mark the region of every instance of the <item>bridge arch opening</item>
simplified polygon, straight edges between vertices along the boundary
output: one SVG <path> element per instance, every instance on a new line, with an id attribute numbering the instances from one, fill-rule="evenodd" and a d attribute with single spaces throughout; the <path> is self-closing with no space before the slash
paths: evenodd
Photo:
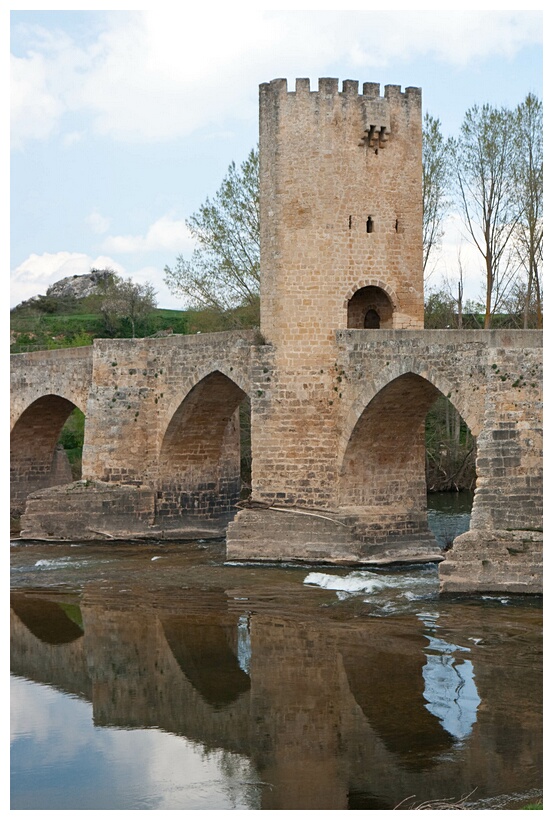
<path id="1" fill-rule="evenodd" d="M 364 287 L 356 291 L 348 302 L 347 311 L 347 327 L 354 329 L 365 329 L 392 328 L 393 305 L 388 295 L 382 288 L 373 285 Z"/>
<path id="2" fill-rule="evenodd" d="M 172 524 L 187 516 L 209 520 L 236 513 L 235 505 L 240 500 L 243 482 L 242 469 L 247 483 L 249 439 L 249 400 L 246 394 L 235 382 L 219 371 L 214 371 L 193 387 L 180 404 L 170 420 L 162 440 L 158 466 L 159 479 L 156 506 L 159 523 Z"/>
<path id="3" fill-rule="evenodd" d="M 428 380 L 414 373 L 407 373 L 394 379 L 376 394 L 361 413 L 347 443 L 340 470 L 338 495 L 340 508 L 359 517 L 368 540 L 376 543 L 405 538 L 433 537 L 428 526 L 428 491 L 474 489 L 476 444 L 467 425 L 448 399 Z"/>
<path id="4" fill-rule="evenodd" d="M 81 410 L 71 401 L 58 395 L 50 394 L 35 400 L 21 415 L 13 427 L 10 438 L 11 514 L 17 517 L 23 513 L 27 495 L 41 489 L 70 483 L 81 478 L 81 460 L 85 418 Z"/>

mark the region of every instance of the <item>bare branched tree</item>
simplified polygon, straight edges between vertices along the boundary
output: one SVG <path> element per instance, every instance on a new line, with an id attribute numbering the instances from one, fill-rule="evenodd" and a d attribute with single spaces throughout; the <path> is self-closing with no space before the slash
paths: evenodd
<path id="1" fill-rule="evenodd" d="M 452 163 L 453 141 L 449 139 L 444 139 L 441 130 L 440 120 L 426 113 L 423 122 L 423 154 L 422 158 L 423 172 L 423 271 L 428 276 L 429 260 L 433 251 L 439 247 L 444 232 L 443 223 L 451 204 L 449 197 L 451 191 L 452 175 Z"/>
<path id="2" fill-rule="evenodd" d="M 484 328 L 490 328 L 492 316 L 500 307 L 513 281 L 516 271 L 512 251 L 512 240 L 518 217 L 518 207 L 515 195 L 513 175 L 514 160 L 519 141 L 515 139 L 514 120 L 512 112 L 486 105 L 472 107 L 465 115 L 460 135 L 455 144 L 455 163 L 461 212 L 467 231 L 482 257 L 485 268 L 485 309 Z"/>
<path id="3" fill-rule="evenodd" d="M 531 312 L 535 312 L 535 320 L 531 323 L 540 328 L 542 327 L 542 286 L 541 282 L 543 255 L 543 105 L 534 94 L 528 94 L 523 103 L 519 105 L 515 111 L 515 120 L 518 150 L 515 160 L 514 171 L 515 191 L 519 206 L 519 214 L 516 228 L 513 235 L 513 245 L 525 278 L 525 292 L 523 310 L 523 328 L 529 327 Z"/>

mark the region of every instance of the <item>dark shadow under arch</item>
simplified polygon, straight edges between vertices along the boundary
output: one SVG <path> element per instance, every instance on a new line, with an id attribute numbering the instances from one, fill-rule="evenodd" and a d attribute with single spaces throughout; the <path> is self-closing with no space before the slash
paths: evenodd
<path id="1" fill-rule="evenodd" d="M 414 373 L 407 373 L 394 379 L 376 394 L 360 415 L 349 439 L 340 469 L 338 496 L 340 507 L 363 516 L 377 536 L 383 541 L 391 538 L 428 533 L 427 510 L 426 445 L 425 427 L 428 412 L 442 394 L 437 387 L 426 379 Z"/>
<path id="2" fill-rule="evenodd" d="M 365 329 L 392 328 L 393 306 L 391 300 L 384 290 L 376 286 L 366 286 L 356 291 L 348 302 L 347 315 L 347 327 L 354 329 Z"/>
<path id="3" fill-rule="evenodd" d="M 41 397 L 31 404 L 21 415 L 12 429 L 10 440 L 11 503 L 12 514 L 20 514 L 24 509 L 27 496 L 32 492 L 45 488 L 70 483 L 73 479 L 71 468 L 63 447 L 58 446 L 60 435 L 65 423 L 76 407 L 71 401 L 55 394 L 50 394 Z"/>
<path id="4" fill-rule="evenodd" d="M 59 645 L 71 643 L 84 635 L 84 630 L 75 618 L 70 617 L 61 605 L 54 602 L 27 598 L 20 595 L 11 595 L 11 608 L 31 633 L 41 642 L 51 645 Z M 72 607 L 77 613 L 78 607 Z"/>
<path id="5" fill-rule="evenodd" d="M 223 590 L 191 590 L 185 601 L 180 602 L 179 614 L 168 614 L 161 617 L 161 623 L 166 640 L 174 657 L 182 672 L 207 704 L 216 709 L 222 709 L 234 702 L 242 695 L 250 690 L 251 684 L 250 677 L 240 665 L 238 658 L 238 619 L 235 613 L 229 611 L 227 595 Z"/>
<path id="6" fill-rule="evenodd" d="M 250 678 L 240 667 L 237 657 L 230 645 L 228 628 L 214 619 L 209 620 L 205 619 L 189 620 L 176 617 L 163 619 L 163 627 L 166 639 L 174 657 L 185 676 L 207 703 L 216 709 L 222 709 L 236 701 L 238 697 L 250 690 Z"/>
<path id="7" fill-rule="evenodd" d="M 351 693 L 373 729 L 389 751 L 400 759 L 403 766 L 409 769 L 424 770 L 435 764 L 439 755 L 453 747 L 455 740 L 441 725 L 438 719 L 429 712 L 424 697 L 424 683 L 422 671 L 426 660 L 423 649 L 427 642 L 421 638 L 419 647 L 416 642 L 401 654 L 371 647 L 357 647 L 351 644 L 343 653 L 343 661 Z"/>

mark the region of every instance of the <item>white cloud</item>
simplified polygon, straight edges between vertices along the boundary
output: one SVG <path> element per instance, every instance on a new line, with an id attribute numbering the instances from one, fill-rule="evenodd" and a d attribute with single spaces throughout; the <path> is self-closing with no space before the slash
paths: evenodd
<path id="1" fill-rule="evenodd" d="M 93 232 L 97 234 L 102 234 L 107 232 L 110 224 L 110 220 L 102 215 L 97 210 L 93 210 L 85 220 Z"/>
<path id="2" fill-rule="evenodd" d="M 26 59 L 11 57 L 11 113 L 12 147 L 21 148 L 30 139 L 46 139 L 56 130 L 59 120 L 65 108 L 55 93 L 51 93 L 47 86 L 47 67 L 41 55 L 34 54 Z"/>
<path id="3" fill-rule="evenodd" d="M 192 249 L 194 241 L 184 221 L 173 219 L 169 216 L 162 216 L 151 225 L 145 235 L 128 235 L 110 236 L 103 242 L 103 248 L 106 252 L 119 254 L 124 253 L 142 253 L 152 251 L 168 251 L 180 253 Z"/>
<path id="4" fill-rule="evenodd" d="M 69 148 L 73 145 L 79 143 L 83 138 L 85 132 L 79 131 L 72 131 L 64 135 L 63 139 L 63 143 L 64 147 Z"/>
<path id="5" fill-rule="evenodd" d="M 457 68 L 488 56 L 512 57 L 522 46 L 541 42 L 542 12 L 534 11 L 374 11 L 259 11 L 220 7 L 215 15 L 209 5 L 185 12 L 185 25 L 177 24 L 176 12 L 164 10 L 107 14 L 105 28 L 92 44 L 84 46 L 63 34 L 38 37 L 26 57 L 14 58 L 13 146 L 20 146 L 30 139 L 45 139 L 53 133 L 65 111 L 89 113 L 94 131 L 122 141 L 161 141 L 185 136 L 202 127 L 219 128 L 231 118 L 254 120 L 257 115 L 257 84 L 281 75 L 284 65 L 289 79 L 304 75 L 316 80 L 340 61 L 356 75 L 389 66 L 402 60 L 429 55 Z"/>

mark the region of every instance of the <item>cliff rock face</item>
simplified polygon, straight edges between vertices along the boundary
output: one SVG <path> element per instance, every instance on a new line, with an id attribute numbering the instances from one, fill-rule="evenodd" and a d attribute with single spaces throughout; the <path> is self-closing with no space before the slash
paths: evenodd
<path id="1" fill-rule="evenodd" d="M 48 297 L 63 298 L 72 297 L 78 299 L 84 298 L 98 292 L 101 285 L 107 285 L 113 273 L 107 270 L 97 270 L 87 274 L 70 276 L 60 280 L 49 287 L 46 294 Z"/>

